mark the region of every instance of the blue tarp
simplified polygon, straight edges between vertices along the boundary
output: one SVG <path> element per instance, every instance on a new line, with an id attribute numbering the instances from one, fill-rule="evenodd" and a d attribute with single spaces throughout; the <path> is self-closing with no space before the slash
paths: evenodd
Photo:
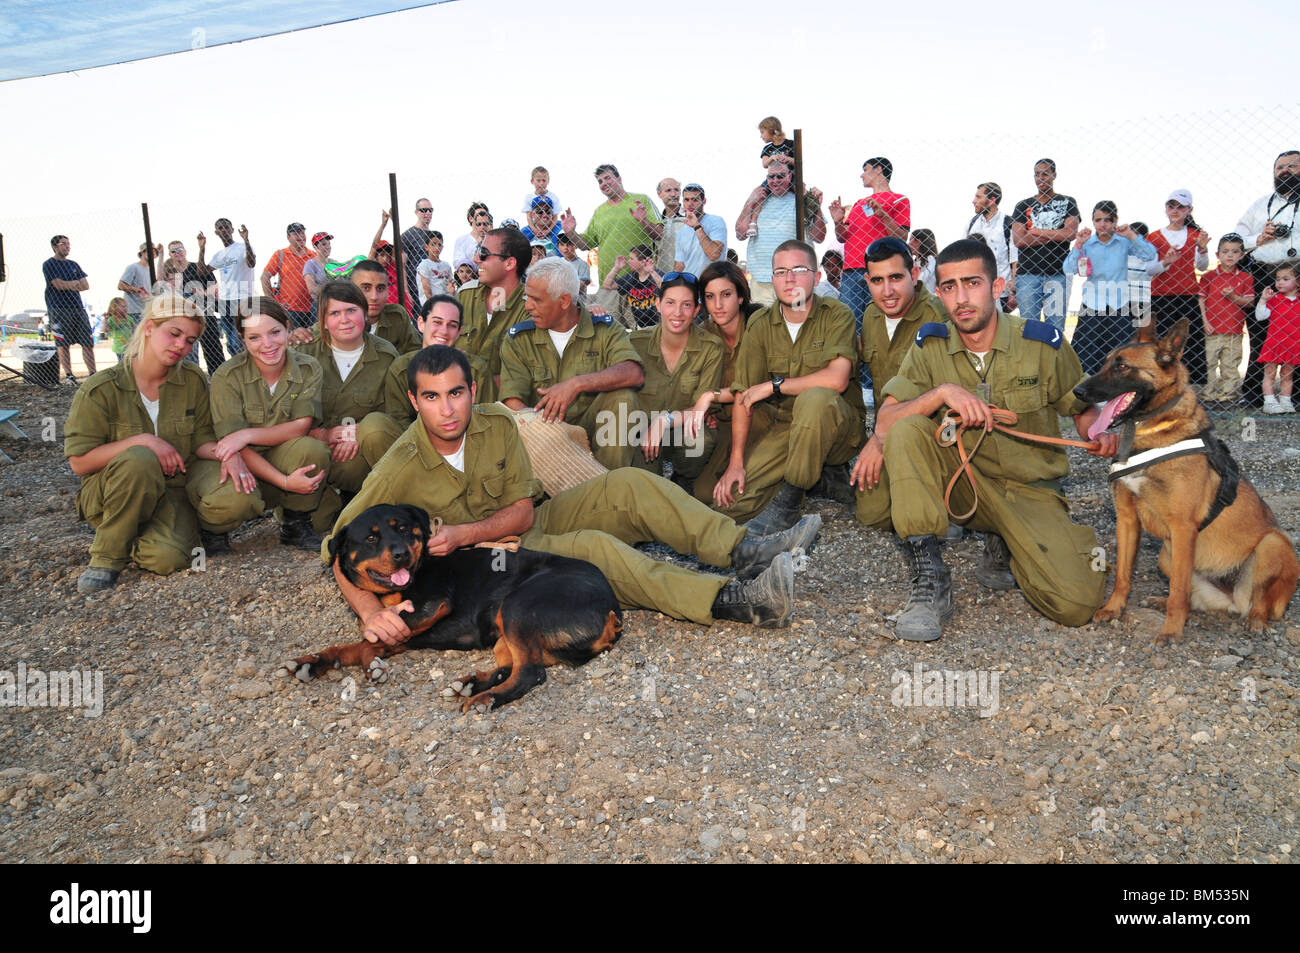
<path id="1" fill-rule="evenodd" d="M 274 0 L 222 0 L 133 0 L 5 0 L 0 5 L 0 82 L 127 62 L 432 5 L 451 0 L 427 0 L 415 3 L 376 2 L 372 0 Z"/>

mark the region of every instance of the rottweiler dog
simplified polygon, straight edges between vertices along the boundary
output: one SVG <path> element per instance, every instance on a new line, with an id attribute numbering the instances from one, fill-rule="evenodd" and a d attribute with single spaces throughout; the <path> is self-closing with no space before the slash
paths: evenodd
<path id="1" fill-rule="evenodd" d="M 1116 513 L 1117 567 L 1113 593 L 1094 615 L 1094 622 L 1120 617 L 1131 590 L 1131 578 L 1142 529 L 1164 541 L 1158 566 L 1170 581 L 1164 623 L 1155 640 L 1161 644 L 1181 637 L 1189 609 L 1235 612 L 1246 617 L 1250 630 L 1261 631 L 1267 621 L 1280 619 L 1296 589 L 1300 570 L 1294 546 L 1248 480 L 1242 476 L 1226 445 L 1217 437 L 1180 360 L 1189 322 L 1181 320 L 1159 341 L 1151 333 L 1109 354 L 1101 370 L 1078 386 L 1075 392 L 1084 401 L 1106 404 L 1090 431 L 1091 439 L 1104 430 L 1121 427 L 1120 449 L 1109 474 Z"/>
<path id="2" fill-rule="evenodd" d="M 601 571 L 587 561 L 524 549 L 462 549 L 443 557 L 428 556 L 425 548 L 431 534 L 430 518 L 424 510 L 410 505 L 381 505 L 367 509 L 330 539 L 330 560 L 355 587 L 375 593 L 386 608 L 410 601 L 414 609 L 400 613 L 414 635 L 399 647 L 365 641 L 334 647 L 285 663 L 283 671 L 307 682 L 329 667 L 359 665 L 373 682 L 387 679 L 385 657 L 413 649 L 494 650 L 496 669 L 468 674 L 452 684 L 457 693 L 466 696 L 462 712 L 484 705 L 488 709 L 512 702 L 546 680 L 545 667 L 559 663 L 578 667 L 612 646 L 622 632 L 622 613 L 611 587 Z"/>

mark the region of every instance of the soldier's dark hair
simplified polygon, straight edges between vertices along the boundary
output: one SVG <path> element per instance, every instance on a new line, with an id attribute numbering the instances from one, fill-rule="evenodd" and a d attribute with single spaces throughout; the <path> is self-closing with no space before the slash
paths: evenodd
<path id="1" fill-rule="evenodd" d="M 938 255 L 935 262 L 936 272 L 942 265 L 976 259 L 981 262 L 983 272 L 991 283 L 997 278 L 997 262 L 994 253 L 987 243 L 969 239 L 961 239 L 946 246 Z"/>
<path id="2" fill-rule="evenodd" d="M 508 226 L 490 230 L 487 235 L 499 237 L 503 242 L 503 254 L 507 257 L 514 259 L 516 276 L 522 280 L 525 272 L 531 262 L 531 248 L 529 240 L 523 235 L 520 229 Z"/>
<path id="3" fill-rule="evenodd" d="M 441 303 L 448 303 L 456 307 L 458 314 L 458 320 L 463 323 L 463 306 L 459 300 L 451 295 L 443 294 L 439 294 L 430 297 L 421 306 L 419 310 L 419 317 L 423 319 L 427 318 L 434 305 Z"/>
<path id="4" fill-rule="evenodd" d="M 354 275 L 358 272 L 376 272 L 387 276 L 387 271 L 382 264 L 373 259 L 364 259 L 354 265 L 349 274 Z"/>
<path id="5" fill-rule="evenodd" d="M 914 266 L 914 259 L 906 242 L 894 237 L 885 237 L 875 241 L 868 247 L 864 256 L 864 267 L 872 263 L 885 263 L 894 257 L 901 257 L 905 272 L 910 273 Z"/>
<path id="6" fill-rule="evenodd" d="M 467 388 L 472 384 L 472 374 L 468 360 L 465 354 L 456 348 L 442 345 L 432 345 L 416 352 L 407 368 L 408 391 L 412 397 L 418 396 L 417 387 L 417 374 L 424 373 L 436 376 L 456 366 L 462 370 Z"/>
<path id="7" fill-rule="evenodd" d="M 358 286 L 351 281 L 333 280 L 325 283 L 318 294 L 317 307 L 317 335 L 331 347 L 333 343 L 326 324 L 327 305 L 329 301 L 339 301 L 359 307 L 363 315 L 368 313 L 368 302 Z"/>

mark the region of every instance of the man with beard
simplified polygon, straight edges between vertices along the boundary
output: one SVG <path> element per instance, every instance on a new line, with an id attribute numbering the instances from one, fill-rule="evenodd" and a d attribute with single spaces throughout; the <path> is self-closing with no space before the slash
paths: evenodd
<path id="1" fill-rule="evenodd" d="M 950 522 L 943 490 L 960 465 L 956 449 L 940 447 L 935 438 L 937 414 L 948 406 L 971 427 L 962 440 L 969 453 L 983 428 L 992 428 L 992 406 L 1016 410 L 1021 431 L 1059 438 L 1058 414 L 1072 416 L 1083 440 L 1100 413 L 1072 393 L 1083 375 L 1073 350 L 1053 324 L 998 313 L 995 304 L 1005 288 L 993 253 L 984 242 L 967 238 L 947 246 L 937 258 L 937 293 L 951 317 L 950 323 L 922 325 L 897 374 L 882 386 L 876 431 L 885 453 L 855 467 L 855 479 L 862 492 L 856 511 L 860 523 L 895 532 L 911 573 L 912 593 L 894 629 L 898 639 L 936 641 L 953 609 L 951 576 L 938 545 Z M 1071 523 L 1058 481 L 1069 471 L 1064 447 L 1022 441 L 991 431 L 972 463 L 979 502 L 966 526 L 987 533 L 985 559 L 974 575 L 985 587 L 1000 589 L 1020 588 L 1033 606 L 1053 620 L 1071 626 L 1086 625 L 1103 599 L 1106 573 L 1093 570 L 1095 535 L 1090 527 Z M 974 503 L 968 482 L 960 481 L 952 492 L 953 509 L 965 510 Z M 1118 441 L 1114 434 L 1103 434 L 1096 456 L 1113 456 Z"/>
<path id="2" fill-rule="evenodd" d="M 1257 294 L 1271 284 L 1277 267 L 1284 262 L 1295 262 L 1300 251 L 1300 237 L 1296 233 L 1297 209 L 1300 205 L 1300 150 L 1289 150 L 1276 157 L 1274 169 L 1274 191 L 1253 203 L 1237 224 L 1235 231 L 1242 236 L 1249 255 L 1246 265 L 1255 277 Z M 1257 360 L 1267 332 L 1267 322 L 1256 320 L 1254 307 L 1246 308 L 1250 355 L 1241 393 L 1242 404 L 1259 408 L 1262 404 L 1263 367 Z"/>

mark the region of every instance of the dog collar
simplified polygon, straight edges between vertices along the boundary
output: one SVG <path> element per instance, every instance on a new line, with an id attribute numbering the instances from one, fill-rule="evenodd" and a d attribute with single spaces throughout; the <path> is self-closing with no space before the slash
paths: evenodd
<path id="1" fill-rule="evenodd" d="M 1129 457 L 1125 460 L 1113 463 L 1109 470 L 1108 479 L 1112 482 L 1122 477 L 1142 470 L 1162 460 L 1193 454 L 1203 454 L 1209 451 L 1204 439 L 1198 437 L 1182 441 L 1172 445 L 1140 452 Z"/>

